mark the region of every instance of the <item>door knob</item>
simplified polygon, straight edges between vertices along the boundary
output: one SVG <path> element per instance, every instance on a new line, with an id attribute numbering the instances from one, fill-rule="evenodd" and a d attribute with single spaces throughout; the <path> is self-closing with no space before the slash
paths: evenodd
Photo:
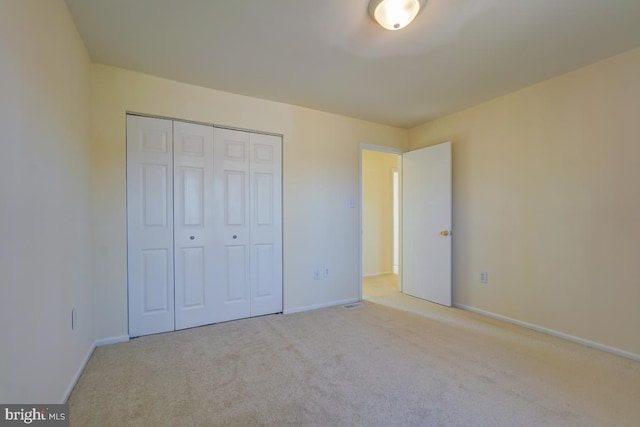
<path id="1" fill-rule="evenodd" d="M 450 232 L 448 230 L 444 230 L 440 232 L 441 236 L 445 236 L 443 237 L 449 236 Z"/>
<path id="2" fill-rule="evenodd" d="M 233 237 L 232 235 L 233 239 L 237 239 L 237 235 L 233 235 Z"/>
<path id="3" fill-rule="evenodd" d="M 194 240 L 195 238 L 196 237 L 192 235 L 191 237 L 190 235 L 190 240 Z"/>

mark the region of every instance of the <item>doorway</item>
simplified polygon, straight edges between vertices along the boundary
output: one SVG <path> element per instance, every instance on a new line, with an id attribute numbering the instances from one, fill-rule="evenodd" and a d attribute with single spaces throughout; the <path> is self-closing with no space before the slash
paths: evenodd
<path id="1" fill-rule="evenodd" d="M 360 279 L 359 293 L 360 299 L 372 299 L 379 296 L 396 298 L 401 293 L 450 307 L 452 300 L 451 266 L 452 180 L 452 145 L 450 141 L 404 153 L 391 148 L 361 144 L 360 151 L 360 258 Z M 377 295 L 370 295 L 368 287 L 371 283 Z M 398 171 L 394 180 L 394 169 Z"/>
<path id="2" fill-rule="evenodd" d="M 400 178 L 401 154 L 385 148 L 370 146 L 361 150 L 361 222 L 362 226 L 361 243 L 361 298 L 366 299 L 400 292 L 400 188 L 401 182 Z"/>

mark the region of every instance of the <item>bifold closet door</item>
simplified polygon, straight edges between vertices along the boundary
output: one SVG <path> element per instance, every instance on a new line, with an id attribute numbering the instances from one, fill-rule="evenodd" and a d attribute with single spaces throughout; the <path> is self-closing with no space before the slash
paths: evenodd
<path id="1" fill-rule="evenodd" d="M 216 322 L 245 318 L 250 316 L 250 244 L 249 207 L 250 203 L 249 190 L 249 133 L 233 130 L 214 128 L 214 166 L 215 182 L 214 199 L 221 202 L 215 206 L 215 233 L 216 237 L 215 248 L 215 312 Z"/>
<path id="2" fill-rule="evenodd" d="M 216 206 L 216 303 L 217 321 L 221 321 L 282 312 L 282 286 L 281 141 L 281 137 L 217 128 L 214 133 L 215 200 L 221 201 Z"/>
<path id="3" fill-rule="evenodd" d="M 282 294 L 282 182 L 281 152 L 282 148 L 281 137 L 251 133 L 250 138 L 250 185 L 251 203 L 250 218 L 251 230 L 250 245 L 251 255 L 250 259 L 251 269 L 251 316 L 257 316 L 281 312 L 283 307 Z"/>
<path id="4" fill-rule="evenodd" d="M 272 136 L 168 120 L 127 115 L 127 199 L 129 336 L 138 336 L 273 313 L 282 312 L 282 252 L 281 137 Z"/>
<path id="5" fill-rule="evenodd" d="M 174 284 L 173 203 L 173 144 L 172 121 L 134 116 L 127 116 L 127 210 L 129 335 L 137 336 L 174 330 Z"/>
<path id="6" fill-rule="evenodd" d="M 214 300 L 214 210 L 216 203 L 213 198 L 214 175 L 213 170 L 213 127 L 175 121 L 174 126 L 174 249 L 175 271 L 175 329 L 182 329 L 216 322 Z"/>

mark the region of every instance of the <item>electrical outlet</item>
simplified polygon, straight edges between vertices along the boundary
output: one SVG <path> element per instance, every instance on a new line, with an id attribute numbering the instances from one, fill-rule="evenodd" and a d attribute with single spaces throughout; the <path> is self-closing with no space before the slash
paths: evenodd
<path id="1" fill-rule="evenodd" d="M 313 273 L 314 280 L 320 280 L 321 276 L 321 272 L 320 269 L 315 269 Z"/>
<path id="2" fill-rule="evenodd" d="M 488 273 L 486 272 L 481 272 L 479 278 L 481 283 L 487 283 L 488 281 Z"/>
<path id="3" fill-rule="evenodd" d="M 324 267 L 322 271 L 323 276 L 324 278 L 328 278 L 329 276 L 329 269 L 328 267 Z"/>

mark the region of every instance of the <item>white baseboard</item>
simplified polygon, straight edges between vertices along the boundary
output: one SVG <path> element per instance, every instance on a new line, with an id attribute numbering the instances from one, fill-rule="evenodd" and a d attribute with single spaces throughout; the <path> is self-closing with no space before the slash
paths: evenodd
<path id="1" fill-rule="evenodd" d="M 359 298 L 353 298 L 351 299 L 342 300 L 338 301 L 334 301 L 326 303 L 318 304 L 307 306 L 285 309 L 283 312 L 284 315 L 290 314 L 308 311 L 336 306 L 341 305 L 354 303 L 359 302 Z"/>
<path id="2" fill-rule="evenodd" d="M 466 305 L 454 303 L 453 306 L 461 309 L 479 314 L 492 318 L 540 332 L 576 343 L 607 352 L 623 357 L 631 359 L 640 362 L 640 354 L 630 352 L 620 349 L 595 342 L 574 336 L 561 332 L 525 322 L 487 311 Z"/>
<path id="3" fill-rule="evenodd" d="M 59 403 L 63 404 L 66 403 L 70 395 L 79 379 L 96 347 L 95 341 L 89 348 L 87 353 L 81 363 L 76 372 L 69 385 L 65 391 L 63 396 Z"/>
<path id="4" fill-rule="evenodd" d="M 65 391 L 62 400 L 59 402 L 62 404 L 66 403 L 68 399 L 79 379 L 95 349 L 97 347 L 105 345 L 129 341 L 129 335 L 123 335 L 121 336 L 111 337 L 94 341 L 88 350 L 87 354 L 86 354 L 76 372 L 69 385 Z"/>
<path id="5" fill-rule="evenodd" d="M 120 335 L 122 336 L 118 336 L 101 339 L 95 341 L 96 348 L 97 347 L 113 344 L 117 343 L 128 342 L 130 338 L 129 335 Z"/>
<path id="6" fill-rule="evenodd" d="M 364 274 L 363 277 L 366 278 L 371 277 L 375 277 L 384 275 L 393 274 L 392 270 L 387 272 L 383 272 L 370 274 Z"/>

